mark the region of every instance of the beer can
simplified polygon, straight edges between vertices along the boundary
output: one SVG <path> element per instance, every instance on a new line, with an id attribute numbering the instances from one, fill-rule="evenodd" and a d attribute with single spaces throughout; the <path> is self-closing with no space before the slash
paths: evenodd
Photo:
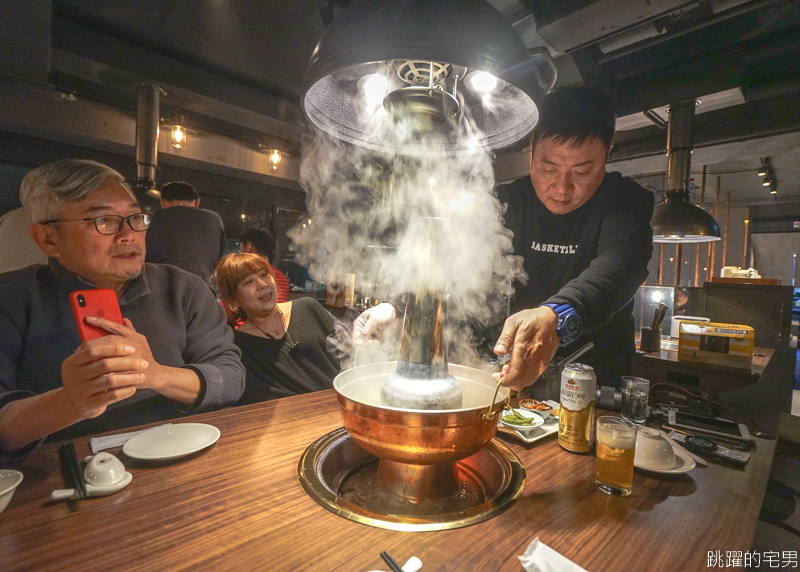
<path id="1" fill-rule="evenodd" d="M 558 435 L 558 442 L 561 447 L 569 451 L 580 453 L 590 452 L 594 446 L 594 416 L 596 396 L 596 375 L 590 366 L 579 364 L 572 364 L 564 368 L 561 378 L 560 403 Z"/>

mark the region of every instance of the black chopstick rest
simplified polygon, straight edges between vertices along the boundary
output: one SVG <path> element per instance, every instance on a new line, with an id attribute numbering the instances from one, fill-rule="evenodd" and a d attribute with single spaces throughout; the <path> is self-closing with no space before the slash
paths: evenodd
<path id="1" fill-rule="evenodd" d="M 398 564 L 386 551 L 382 551 L 380 555 L 389 567 L 392 572 L 403 572 L 402 568 Z"/>
<path id="2" fill-rule="evenodd" d="M 67 482 L 67 486 L 71 486 L 77 490 L 79 497 L 83 499 L 88 498 L 88 495 L 79 461 L 73 443 L 68 443 L 60 446 L 59 453 L 62 464 L 62 470 L 67 478 L 67 480 L 73 482 Z"/>

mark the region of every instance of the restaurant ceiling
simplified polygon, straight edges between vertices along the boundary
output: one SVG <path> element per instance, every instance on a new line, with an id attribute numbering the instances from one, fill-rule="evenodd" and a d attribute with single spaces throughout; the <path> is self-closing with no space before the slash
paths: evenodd
<path id="1" fill-rule="evenodd" d="M 166 110 L 184 111 L 200 127 L 253 142 L 270 133 L 298 147 L 303 120 L 298 103 L 303 90 L 303 77 L 311 54 L 324 29 L 320 9 L 332 10 L 335 17 L 348 0 L 197 0 L 190 2 L 170 0 L 53 0 L 45 29 L 52 29 L 52 63 L 50 80 L 57 88 L 131 110 L 133 91 L 124 89 L 126 74 L 172 85 L 185 96 L 181 101 L 164 101 Z M 661 0 L 644 3 L 627 0 L 488 0 L 512 25 L 528 48 L 547 48 L 555 58 L 560 74 L 559 86 L 584 83 L 610 88 L 616 95 L 621 117 L 676 102 L 728 90 L 739 90 L 745 102 L 702 115 L 714 118 L 715 126 L 706 137 L 706 144 L 726 143 L 774 137 L 799 128 L 788 113 L 785 126 L 765 131 L 758 121 L 764 109 L 789 109 L 800 93 L 800 0 Z M 626 132 L 625 149 L 640 153 L 623 157 L 626 161 L 653 155 L 664 134 L 655 126 Z M 272 130 L 267 123 L 249 121 L 248 112 L 283 122 Z M 41 78 L 41 60 L 29 75 Z"/>
<path id="2" fill-rule="evenodd" d="M 56 16 L 153 51 L 161 55 L 213 72 L 270 94 L 298 101 L 303 91 L 302 79 L 309 57 L 324 29 L 319 10 L 324 4 L 318 1 L 298 0 L 281 1 L 277 0 L 255 1 L 206 0 L 188 1 L 162 0 L 53 0 L 53 11 Z"/>
<path id="3" fill-rule="evenodd" d="M 557 56 L 563 68 L 576 67 L 579 81 L 610 85 L 618 94 L 622 115 L 671 103 L 678 97 L 687 98 L 739 87 L 748 99 L 800 89 L 800 77 L 786 73 L 785 63 L 796 72 L 800 39 L 800 6 L 793 0 L 737 0 L 689 2 L 674 0 L 645 3 L 653 6 L 646 14 L 635 7 L 643 2 L 617 2 L 612 25 L 620 48 L 605 53 L 598 22 L 586 21 L 588 14 L 610 12 L 609 0 L 584 0 L 568 3 L 545 0 L 490 0 L 513 23 L 527 45 L 546 45 Z M 53 0 L 53 13 L 57 17 L 273 95 L 297 102 L 303 90 L 303 75 L 314 46 L 324 30 L 320 9 L 326 2 L 301 0 L 233 2 L 198 0 L 194 2 L 111 0 Z M 657 37 L 637 41 L 637 31 L 652 25 L 659 33 Z M 561 29 L 571 22 L 576 24 L 569 33 Z M 552 35 L 552 30 L 561 30 L 559 37 Z M 548 44 L 544 37 L 550 37 L 554 45 Z"/>

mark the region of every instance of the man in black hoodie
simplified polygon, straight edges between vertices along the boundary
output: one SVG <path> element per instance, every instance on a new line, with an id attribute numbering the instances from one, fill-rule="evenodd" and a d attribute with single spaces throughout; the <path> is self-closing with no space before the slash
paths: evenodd
<path id="1" fill-rule="evenodd" d="M 584 87 L 563 89 L 547 97 L 531 145 L 531 174 L 499 190 L 500 200 L 508 204 L 504 222 L 514 233 L 515 253 L 523 256 L 528 283 L 516 286 L 515 304 L 521 310 L 508 318 L 493 351 L 502 356 L 513 346 L 511 361 L 504 368 L 504 385 L 518 390 L 533 383 L 545 369 L 557 350 L 566 355 L 591 340 L 596 346 L 579 361 L 594 366 L 600 385 L 619 385 L 619 378 L 630 371 L 634 350 L 633 296 L 648 275 L 647 265 L 652 253 L 652 231 L 650 224 L 654 203 L 652 194 L 619 173 L 606 173 L 605 167 L 615 130 L 614 104 L 600 92 Z"/>

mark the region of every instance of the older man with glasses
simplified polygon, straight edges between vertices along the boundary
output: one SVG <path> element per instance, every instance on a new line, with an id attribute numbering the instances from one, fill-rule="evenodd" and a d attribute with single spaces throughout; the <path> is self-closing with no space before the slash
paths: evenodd
<path id="1" fill-rule="evenodd" d="M 172 418 L 186 412 L 198 412 L 234 404 L 243 393 L 245 373 L 224 313 L 203 281 L 189 273 L 168 265 L 145 264 L 145 235 L 151 216 L 143 212 L 121 175 L 107 166 L 89 160 L 67 159 L 44 165 L 28 173 L 22 184 L 19 196 L 31 220 L 29 234 L 49 259 L 47 266 L 38 265 L 0 275 L 0 460 L 22 457 L 45 438 L 67 438 Z M 71 291 L 105 287 L 116 292 L 124 318 L 124 326 L 98 317 L 86 321 L 107 331 L 110 335 L 81 344 L 68 299 Z"/>

